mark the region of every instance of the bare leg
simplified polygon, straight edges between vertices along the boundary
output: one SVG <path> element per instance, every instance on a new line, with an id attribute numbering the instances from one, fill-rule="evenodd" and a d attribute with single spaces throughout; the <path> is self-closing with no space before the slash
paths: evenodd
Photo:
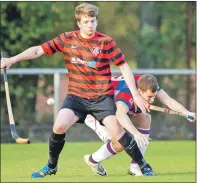
<path id="1" fill-rule="evenodd" d="M 47 165 L 43 167 L 40 171 L 34 172 L 32 173 L 31 177 L 34 178 L 41 178 L 47 175 L 56 174 L 57 170 L 57 167 L 59 156 L 64 146 L 65 140 L 65 133 L 77 120 L 78 122 L 79 117 L 75 115 L 75 114 L 72 110 L 68 109 L 61 109 L 59 112 L 53 127 L 53 131 L 49 140 L 49 159 Z"/>

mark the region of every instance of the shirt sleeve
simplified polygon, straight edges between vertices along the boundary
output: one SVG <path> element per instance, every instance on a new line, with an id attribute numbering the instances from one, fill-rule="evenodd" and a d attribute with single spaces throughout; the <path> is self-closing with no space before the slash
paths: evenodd
<path id="1" fill-rule="evenodd" d="M 117 48 L 116 43 L 113 39 L 109 41 L 108 48 L 108 54 L 109 58 L 113 63 L 115 65 L 119 67 L 124 64 L 126 63 L 125 58 L 125 57 L 121 52 L 119 48 Z"/>
<path id="2" fill-rule="evenodd" d="M 45 54 L 50 55 L 52 55 L 58 52 L 63 52 L 64 48 L 65 40 L 65 33 L 64 33 L 62 34 L 61 34 L 53 39 L 46 42 L 42 44 L 41 45 L 42 48 Z"/>

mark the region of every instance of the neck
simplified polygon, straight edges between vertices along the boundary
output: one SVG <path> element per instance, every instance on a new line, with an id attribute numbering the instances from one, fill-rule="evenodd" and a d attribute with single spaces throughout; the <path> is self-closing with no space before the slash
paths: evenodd
<path id="1" fill-rule="evenodd" d="M 82 30 L 80 30 L 80 34 L 82 38 L 89 39 L 93 37 L 95 33 L 90 35 L 85 34 Z"/>

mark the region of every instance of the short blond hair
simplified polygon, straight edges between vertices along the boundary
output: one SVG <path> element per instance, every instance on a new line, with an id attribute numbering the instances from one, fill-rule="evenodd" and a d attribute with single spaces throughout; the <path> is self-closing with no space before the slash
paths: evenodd
<path id="1" fill-rule="evenodd" d="M 150 92 L 155 92 L 159 90 L 159 86 L 157 80 L 153 75 L 146 74 L 141 76 L 140 77 L 137 81 L 137 87 L 144 92 L 146 92 L 148 90 L 152 91 Z"/>
<path id="2" fill-rule="evenodd" d="M 86 15 L 90 17 L 96 17 L 96 19 L 98 18 L 99 10 L 99 8 L 91 4 L 87 3 L 83 3 L 79 5 L 78 5 L 75 10 L 75 17 L 77 21 L 80 21 L 81 20 L 81 16 L 84 15 Z"/>

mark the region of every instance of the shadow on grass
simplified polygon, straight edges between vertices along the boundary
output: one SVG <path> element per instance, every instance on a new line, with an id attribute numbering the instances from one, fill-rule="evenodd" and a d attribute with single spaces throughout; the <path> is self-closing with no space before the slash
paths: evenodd
<path id="1" fill-rule="evenodd" d="M 171 172 L 169 173 L 157 173 L 157 176 L 168 176 L 173 175 L 171 176 L 180 175 L 178 176 L 185 175 L 193 175 L 191 174 L 195 175 L 195 172 Z"/>

